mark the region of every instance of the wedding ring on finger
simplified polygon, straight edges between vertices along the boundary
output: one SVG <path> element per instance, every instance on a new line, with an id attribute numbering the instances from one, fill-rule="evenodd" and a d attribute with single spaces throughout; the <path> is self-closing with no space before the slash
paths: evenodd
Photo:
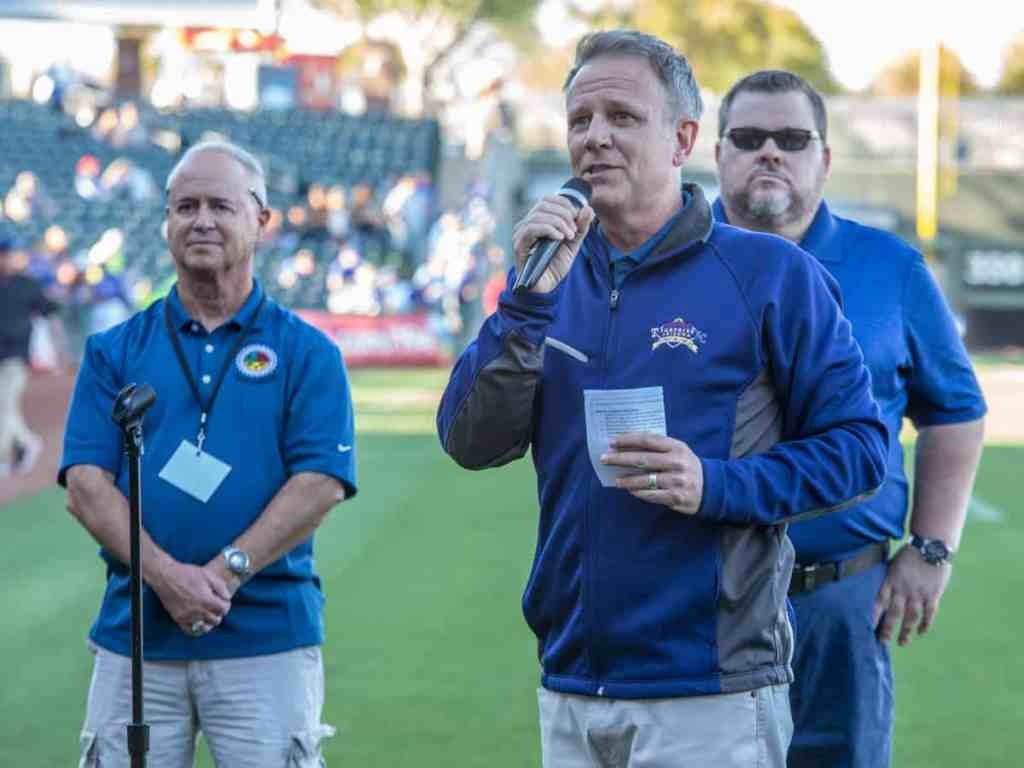
<path id="1" fill-rule="evenodd" d="M 648 473 L 648 484 L 647 489 L 652 491 L 658 489 L 658 479 L 656 473 Z"/>
<path id="2" fill-rule="evenodd" d="M 202 635 L 209 631 L 211 628 L 209 624 L 202 620 L 196 620 L 191 624 L 190 631 L 193 636 L 197 637 Z"/>

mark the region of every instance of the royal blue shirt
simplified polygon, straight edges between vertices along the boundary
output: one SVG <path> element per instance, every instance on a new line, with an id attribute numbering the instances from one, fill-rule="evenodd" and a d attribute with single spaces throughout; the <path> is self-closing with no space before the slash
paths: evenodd
<path id="1" fill-rule="evenodd" d="M 186 313 L 175 289 L 163 300 L 108 331 L 89 337 L 68 417 L 58 481 L 64 484 L 67 470 L 74 465 L 95 465 L 112 473 L 120 490 L 128 497 L 128 465 L 119 428 L 110 419 L 116 394 L 129 383 L 149 383 L 158 397 L 144 419 L 144 452 L 141 471 L 143 526 L 156 543 L 179 562 L 202 566 L 253 524 L 290 477 L 303 471 L 324 474 L 341 481 L 348 497 L 356 493 L 353 408 L 340 350 L 325 335 L 268 298 L 256 281 L 249 297 L 234 318 L 210 333 Z M 190 637 L 177 626 L 147 584 L 144 593 L 144 646 L 146 659 L 172 660 L 222 658 L 268 654 L 323 642 L 321 583 L 314 570 L 312 536 L 242 585 L 221 625 L 201 638 Z M 165 304 L 200 393 L 208 399 L 223 365 L 229 365 L 207 421 L 204 450 L 232 467 L 229 473 L 205 504 L 158 476 L 183 441 L 197 442 L 201 410 L 178 362 L 164 321 Z M 99 614 L 89 634 L 93 641 L 108 650 L 127 655 L 130 650 L 129 569 L 103 548 L 108 578 Z M 237 352 L 228 360 L 237 339 L 252 322 Z"/>
<path id="2" fill-rule="evenodd" d="M 908 487 L 899 435 L 904 415 L 918 428 L 971 421 L 982 417 L 987 412 L 983 396 L 945 299 L 921 256 L 905 242 L 888 233 L 833 215 L 823 200 L 800 246 L 815 256 L 840 284 L 844 308 L 872 377 L 873 394 L 890 435 L 886 481 L 878 493 L 867 502 L 842 512 L 790 525 L 789 532 L 799 562 L 806 564 L 840 559 L 872 542 L 902 538 L 908 506 Z M 716 219 L 727 221 L 720 199 L 713 208 Z"/>

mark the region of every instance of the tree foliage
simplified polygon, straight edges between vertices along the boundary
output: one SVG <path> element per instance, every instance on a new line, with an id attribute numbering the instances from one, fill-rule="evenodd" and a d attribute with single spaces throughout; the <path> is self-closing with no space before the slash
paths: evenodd
<path id="1" fill-rule="evenodd" d="M 1003 56 L 1003 65 L 997 88 L 1002 94 L 1024 96 L 1024 32 L 1013 40 Z"/>
<path id="2" fill-rule="evenodd" d="M 409 20 L 409 31 L 420 30 L 420 38 L 410 35 L 394 42 L 402 51 L 408 65 L 410 59 L 425 59 L 425 66 L 415 75 L 419 77 L 424 95 L 430 91 L 436 73 L 449 56 L 483 27 L 489 26 L 497 29 L 505 36 L 514 40 L 524 38 L 539 0 L 311 0 L 314 6 L 350 18 L 354 15 L 366 23 L 383 14 L 398 13 Z M 425 107 L 429 113 L 432 105 L 425 99 Z M 415 48 L 415 56 L 410 56 L 410 46 Z"/>
<path id="3" fill-rule="evenodd" d="M 878 96 L 897 97 L 915 96 L 918 91 L 920 76 L 920 51 L 913 51 L 902 56 L 882 70 L 871 85 L 870 91 Z M 964 68 L 958 54 L 941 45 L 939 63 L 940 91 L 943 95 L 971 96 L 978 93 L 979 87 L 973 75 Z"/>
<path id="4" fill-rule="evenodd" d="M 364 22 L 382 14 L 395 12 L 408 16 L 411 20 L 432 19 L 454 25 L 456 42 L 462 41 L 476 23 L 485 22 L 516 32 L 529 23 L 539 0 L 311 0 L 315 6 L 349 17 L 354 11 Z"/>
<path id="5" fill-rule="evenodd" d="M 758 69 L 779 68 L 796 72 L 826 94 L 839 90 L 822 45 L 794 11 L 756 0 L 598 0 L 566 0 L 576 15 L 592 28 L 627 26 L 645 30 L 670 42 L 688 56 L 701 86 L 722 94 L 738 78 Z M 447 23 L 452 33 L 439 36 L 442 42 L 424 39 L 421 45 L 431 53 L 423 77 L 424 90 L 429 89 L 431 77 L 443 61 L 482 23 L 496 28 L 504 38 L 518 46 L 526 64 L 526 80 L 538 84 L 559 83 L 567 70 L 555 65 L 571 62 L 571 46 L 559 51 L 542 50 L 531 24 L 540 0 L 312 0 L 317 6 L 348 16 L 357 15 L 366 22 L 382 13 L 399 12 L 413 20 L 437 19 Z"/>
<path id="6" fill-rule="evenodd" d="M 756 70 L 770 68 L 789 70 L 803 77 L 822 92 L 831 93 L 839 90 L 822 45 L 798 15 L 791 10 L 752 0 L 638 0 L 627 20 L 630 25 L 656 35 L 668 41 L 687 56 L 701 86 L 721 94 L 740 78 Z"/>
<path id="7" fill-rule="evenodd" d="M 523 58 L 518 71 L 519 76 L 528 87 L 542 91 L 557 91 L 561 89 L 575 57 L 575 44 L 554 48 L 548 48 L 542 52 L 536 51 L 529 51 Z"/>
<path id="8" fill-rule="evenodd" d="M 387 12 L 395 11 L 416 16 L 439 13 L 456 20 L 471 23 L 479 20 L 517 22 L 525 15 L 529 15 L 536 2 L 523 2 L 523 0 L 355 0 L 351 3 L 344 0 L 317 0 L 318 4 L 325 6 L 334 6 L 338 11 L 343 6 L 355 5 L 365 19 Z"/>

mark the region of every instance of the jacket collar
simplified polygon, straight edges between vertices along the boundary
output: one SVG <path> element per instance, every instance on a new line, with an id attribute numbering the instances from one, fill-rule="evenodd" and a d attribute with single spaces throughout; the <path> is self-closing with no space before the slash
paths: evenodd
<path id="1" fill-rule="evenodd" d="M 672 258 L 687 251 L 696 245 L 705 243 L 711 235 L 714 222 L 711 213 L 711 207 L 700 186 L 696 184 L 687 182 L 682 185 L 682 191 L 690 195 L 690 203 L 677 216 L 677 220 L 669 231 L 655 248 L 637 268 L 645 268 L 652 264 Z M 586 248 L 587 259 L 597 255 L 607 269 L 608 255 L 606 248 Z M 592 227 L 587 239 L 594 238 L 595 243 L 602 243 L 604 239 L 597 236 L 596 227 Z"/>

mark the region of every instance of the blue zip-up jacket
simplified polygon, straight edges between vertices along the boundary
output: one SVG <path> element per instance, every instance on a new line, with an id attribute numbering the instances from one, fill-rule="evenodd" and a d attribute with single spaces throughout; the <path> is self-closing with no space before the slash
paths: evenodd
<path id="1" fill-rule="evenodd" d="M 787 520 L 838 510 L 870 496 L 883 480 L 887 434 L 870 392 L 870 377 L 838 303 L 836 285 L 813 258 L 783 239 L 712 222 L 709 205 L 698 186 L 686 186 L 694 199 L 653 252 L 614 289 L 603 237 L 592 227 L 563 283 L 552 294 L 515 296 L 506 290 L 496 311 L 457 362 L 437 413 L 443 448 L 464 467 L 477 469 L 502 465 L 531 451 L 538 478 L 540 516 L 536 554 L 523 599 L 524 616 L 538 638 L 543 686 L 556 691 L 621 698 L 652 698 L 737 692 L 791 681 L 792 632 L 785 602 L 794 553 L 784 533 Z M 702 461 L 704 484 L 700 510 L 688 516 L 600 485 L 587 451 L 583 391 L 662 386 L 668 435 L 687 443 Z"/>

